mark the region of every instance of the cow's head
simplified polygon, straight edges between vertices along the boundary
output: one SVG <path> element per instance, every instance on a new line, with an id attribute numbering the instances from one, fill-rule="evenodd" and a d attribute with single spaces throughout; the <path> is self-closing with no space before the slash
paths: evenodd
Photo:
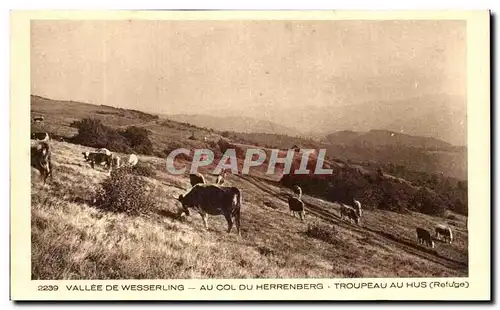
<path id="1" fill-rule="evenodd" d="M 186 198 L 183 194 L 180 194 L 177 199 L 181 204 L 182 205 L 182 209 L 183 213 L 187 216 L 190 216 L 189 207 L 187 203 Z"/>
<path id="2" fill-rule="evenodd" d="M 86 151 L 81 153 L 83 154 L 85 160 L 88 160 L 88 155 L 89 157 L 90 152 Z"/>

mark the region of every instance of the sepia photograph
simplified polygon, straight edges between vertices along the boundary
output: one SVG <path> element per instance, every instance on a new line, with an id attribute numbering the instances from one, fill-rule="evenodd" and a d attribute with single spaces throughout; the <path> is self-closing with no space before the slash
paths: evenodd
<path id="1" fill-rule="evenodd" d="M 27 119 L 20 144 L 31 136 L 29 152 L 31 167 L 24 191 L 29 225 L 28 271 L 32 280 L 176 280 L 273 279 L 271 290 L 318 290 L 316 279 L 371 279 L 375 288 L 384 289 L 391 285 L 376 279 L 413 279 L 412 288 L 427 288 L 423 278 L 466 279 L 470 276 L 470 232 L 474 229 L 469 219 L 470 213 L 483 212 L 489 226 L 489 202 L 472 206 L 469 184 L 489 171 L 471 168 L 471 139 L 479 139 L 472 126 L 489 125 L 489 99 L 471 102 L 470 43 L 470 21 L 462 18 L 374 18 L 266 18 L 153 18 L 74 18 L 33 18 L 29 20 L 25 65 L 29 73 L 23 88 L 30 91 L 17 104 L 25 104 L 23 119 Z M 177 291 L 186 288 L 170 282 L 137 290 Z M 489 138 L 484 136 L 483 149 L 473 148 L 477 155 L 489 153 Z M 336 289 L 364 288 L 360 283 L 336 285 Z M 472 104 L 488 114 L 479 114 L 470 115 Z M 64 286 L 65 291 L 79 291 L 87 288 Z M 489 256 L 479 258 L 489 268 Z M 488 23 L 488 11 L 479 16 Z M 312 282 L 286 282 L 295 278 Z M 473 238 L 482 238 L 483 231 L 478 231 Z"/>

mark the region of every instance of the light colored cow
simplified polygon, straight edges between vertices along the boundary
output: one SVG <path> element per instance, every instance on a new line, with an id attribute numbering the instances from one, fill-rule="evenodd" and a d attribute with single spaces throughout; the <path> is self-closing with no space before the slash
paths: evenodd
<path id="1" fill-rule="evenodd" d="M 362 215 L 362 209 L 361 204 L 358 200 L 354 199 L 353 200 L 354 208 L 358 213 L 360 218 Z"/>
<path id="2" fill-rule="evenodd" d="M 215 184 L 218 185 L 223 185 L 224 181 L 225 183 L 225 179 L 226 171 L 224 170 L 217 176 Z"/>
<path id="3" fill-rule="evenodd" d="M 436 238 L 440 239 L 441 236 L 445 236 L 444 237 L 445 242 L 447 242 L 451 244 L 453 241 L 453 234 L 451 229 L 449 226 L 441 224 L 440 224 L 435 227 L 435 234 Z"/>
<path id="4" fill-rule="evenodd" d="M 296 185 L 292 187 L 294 188 L 292 189 L 294 194 L 297 195 L 298 199 L 301 199 L 302 194 L 302 190 L 300 186 Z"/>
<path id="5" fill-rule="evenodd" d="M 126 164 L 126 165 L 130 167 L 135 167 L 133 166 L 137 165 L 139 159 L 138 159 L 137 155 L 133 154 L 130 154 L 128 157 Z"/>
<path id="6" fill-rule="evenodd" d="M 111 153 L 108 149 L 104 148 L 99 148 L 94 151 L 97 153 L 103 153 L 109 156 L 111 155 Z"/>

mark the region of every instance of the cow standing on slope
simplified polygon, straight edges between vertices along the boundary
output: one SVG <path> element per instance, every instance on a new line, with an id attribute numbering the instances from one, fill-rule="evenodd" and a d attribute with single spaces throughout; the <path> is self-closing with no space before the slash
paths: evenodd
<path id="1" fill-rule="evenodd" d="M 289 209 L 291 213 L 291 214 L 294 218 L 297 212 L 302 222 L 305 218 L 305 207 L 304 203 L 301 199 L 302 194 L 302 190 L 299 186 L 295 185 L 292 190 L 295 196 L 289 196 L 288 201 Z"/>
<path id="2" fill-rule="evenodd" d="M 234 223 L 235 223 L 238 235 L 241 235 L 240 231 L 241 203 L 241 191 L 235 187 L 223 187 L 215 185 L 196 184 L 185 195 L 181 194 L 177 199 L 181 202 L 184 213 L 188 216 L 190 215 L 189 208 L 198 211 L 201 216 L 205 226 L 208 230 L 208 223 L 207 218 L 209 214 L 213 216 L 222 215 L 226 218 L 228 225 L 227 233 L 231 232 Z"/>
<path id="3" fill-rule="evenodd" d="M 435 228 L 435 237 L 439 239 L 441 235 L 444 236 L 444 241 L 449 243 L 450 245 L 453 241 L 453 234 L 451 228 L 446 225 L 437 225 Z"/>
<path id="4" fill-rule="evenodd" d="M 340 211 L 340 217 L 342 221 L 345 217 L 346 218 L 350 221 L 352 220 L 353 221 L 359 226 L 360 218 L 359 214 L 356 209 L 345 204 L 341 204 Z"/>
<path id="5" fill-rule="evenodd" d="M 425 244 L 430 247 L 435 248 L 435 244 L 432 238 L 431 234 L 428 230 L 418 227 L 416 229 L 418 243 L 421 244 Z"/>
<path id="6" fill-rule="evenodd" d="M 45 186 L 46 180 L 50 175 L 51 180 L 53 174 L 51 158 L 51 152 L 50 145 L 46 142 L 39 142 L 31 145 L 30 151 L 31 155 L 31 166 L 38 170 L 40 172 L 42 181 Z"/>

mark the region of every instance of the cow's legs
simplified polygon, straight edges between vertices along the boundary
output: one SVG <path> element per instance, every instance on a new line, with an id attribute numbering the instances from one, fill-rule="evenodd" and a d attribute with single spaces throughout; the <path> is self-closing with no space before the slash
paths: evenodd
<path id="1" fill-rule="evenodd" d="M 227 233 L 230 233 L 232 229 L 233 223 L 232 216 L 229 214 L 224 214 L 224 216 L 226 219 L 228 224 L 228 228 Z"/>
<path id="2" fill-rule="evenodd" d="M 304 221 L 304 212 L 302 211 L 300 212 L 299 213 L 299 214 L 301 221 Z"/>
<path id="3" fill-rule="evenodd" d="M 204 223 L 206 229 L 208 230 L 208 224 L 207 217 L 208 217 L 207 213 L 201 212 L 200 213 L 200 214 Z"/>

